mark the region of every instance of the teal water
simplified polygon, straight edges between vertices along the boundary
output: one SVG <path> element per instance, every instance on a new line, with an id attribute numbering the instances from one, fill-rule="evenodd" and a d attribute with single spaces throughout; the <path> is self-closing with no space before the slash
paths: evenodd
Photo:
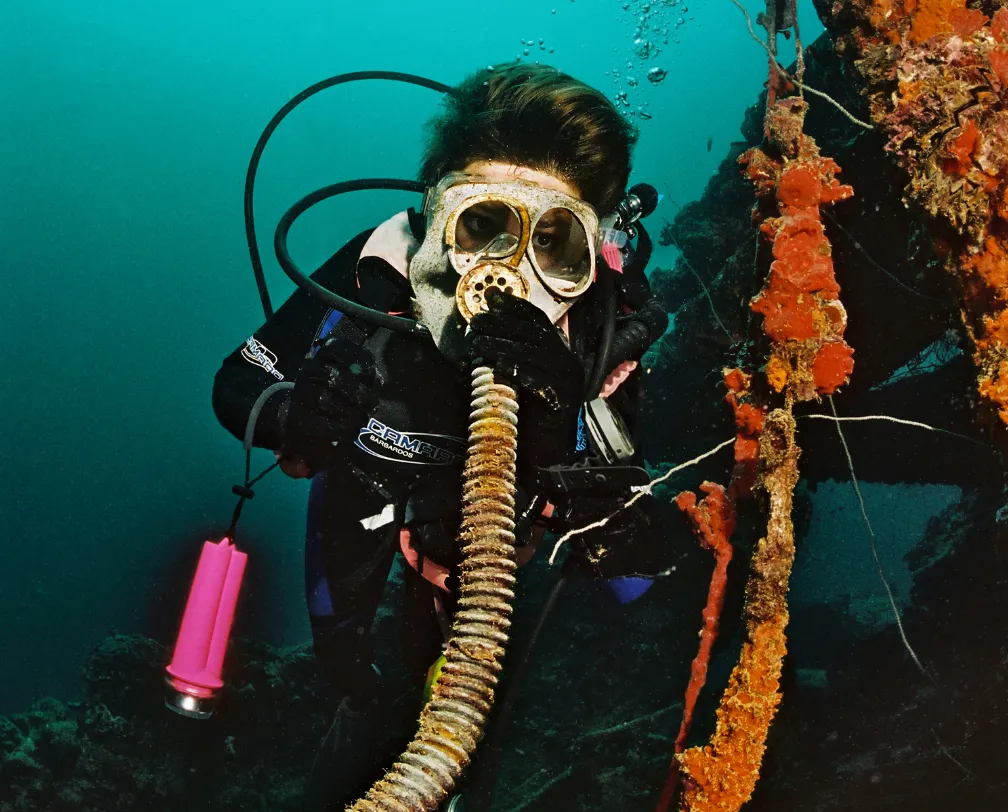
<path id="1" fill-rule="evenodd" d="M 148 596 L 164 589 L 207 528 L 226 521 L 232 506 L 230 484 L 241 474 L 241 450 L 217 424 L 209 407 L 210 386 L 219 361 L 262 319 L 242 229 L 242 186 L 250 152 L 270 116 L 292 95 L 325 76 L 363 68 L 412 71 L 452 84 L 477 67 L 518 57 L 524 40 L 542 38 L 553 51 L 533 53 L 612 94 L 633 88 L 605 73 L 637 74 L 636 100 L 648 104 L 633 178 L 652 182 L 681 204 L 698 197 L 765 77 L 765 61 L 730 3 L 682 3 L 684 23 L 660 55 L 643 63 L 633 54 L 634 11 L 613 0 L 514 1 L 505 7 L 450 10 L 448 4 L 299 2 L 131 3 L 15 2 L 0 10 L 0 98 L 6 122 L 0 132 L 0 225 L 5 249 L 0 315 L 4 347 L 2 528 L 5 541 L 0 547 L 0 685 L 0 710 L 17 710 L 41 695 L 75 693 L 80 659 L 109 629 L 140 630 L 149 622 Z M 421 89 L 369 83 L 329 91 L 301 107 L 276 133 L 265 154 L 257 183 L 256 212 L 274 302 L 292 290 L 268 250 L 273 224 L 293 200 L 327 182 L 376 175 L 413 177 L 419 160 L 422 124 L 436 109 L 437 95 Z M 255 597 L 249 597 L 245 615 L 272 641 L 290 642 L 306 636 L 300 591 L 304 487 L 277 476 L 242 518 L 254 549 Z M 291 249 L 306 268 L 325 259 L 342 242 L 413 198 L 371 193 L 317 207 L 294 232 Z M 657 64 L 669 72 L 662 86 L 645 82 L 645 69 Z M 675 255 L 659 247 L 657 261 L 667 266 Z M 810 42 L 820 25 L 807 13 Z"/>

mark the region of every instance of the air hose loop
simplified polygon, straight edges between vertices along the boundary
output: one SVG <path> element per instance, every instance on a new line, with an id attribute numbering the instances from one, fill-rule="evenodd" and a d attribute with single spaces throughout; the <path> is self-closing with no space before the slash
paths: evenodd
<path id="1" fill-rule="evenodd" d="M 361 799 L 348 808 L 351 812 L 434 812 L 449 795 L 483 735 L 502 665 L 514 603 L 515 563 L 515 510 L 518 395 L 511 386 L 495 382 L 492 368 L 478 365 L 472 372 L 472 395 L 467 456 L 463 476 L 463 508 L 459 539 L 462 555 L 460 596 L 441 674 L 420 716 L 417 735 L 389 771 Z"/>

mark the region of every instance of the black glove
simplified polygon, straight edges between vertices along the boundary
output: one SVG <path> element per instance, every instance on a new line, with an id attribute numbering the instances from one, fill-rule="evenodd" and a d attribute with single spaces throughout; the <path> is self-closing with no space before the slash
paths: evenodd
<path id="1" fill-rule="evenodd" d="M 304 363 L 291 392 L 284 424 L 284 440 L 281 452 L 287 458 L 302 458 L 313 473 L 333 464 L 338 455 L 336 448 L 351 438 L 365 424 L 377 405 L 377 372 L 374 359 L 368 350 L 344 337 L 334 337 L 326 340 L 314 357 Z"/>
<path id="2" fill-rule="evenodd" d="M 605 525 L 574 536 L 570 540 L 572 562 L 594 578 L 607 579 L 634 575 L 645 576 L 654 575 L 662 569 L 665 558 L 665 552 L 661 537 L 652 524 L 645 497 L 627 508 L 622 508 L 627 499 L 608 496 L 584 495 L 570 498 L 564 531 L 583 527 L 612 515 Z"/>
<path id="3" fill-rule="evenodd" d="M 529 476 L 534 476 L 535 468 L 567 463 L 573 459 L 577 432 L 577 416 L 583 400 L 584 369 L 546 314 L 530 302 L 490 288 L 485 296 L 490 310 L 478 313 L 472 318 L 466 340 L 467 354 L 472 359 L 480 359 L 494 366 L 496 375 L 504 381 L 518 386 L 520 392 L 518 465 Z"/>

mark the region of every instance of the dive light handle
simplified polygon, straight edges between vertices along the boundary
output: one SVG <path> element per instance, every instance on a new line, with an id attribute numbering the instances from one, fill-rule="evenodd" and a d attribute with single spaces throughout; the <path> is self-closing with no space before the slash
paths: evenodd
<path id="1" fill-rule="evenodd" d="M 611 494 L 618 493 L 630 493 L 633 489 L 646 486 L 651 480 L 645 469 L 635 466 L 602 465 L 598 466 L 557 466 L 540 469 L 541 478 L 552 493 L 565 495 L 590 492 Z"/>

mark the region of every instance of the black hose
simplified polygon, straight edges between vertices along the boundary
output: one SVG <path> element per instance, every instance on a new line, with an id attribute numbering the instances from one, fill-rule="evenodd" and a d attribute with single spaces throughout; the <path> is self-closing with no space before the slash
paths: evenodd
<path id="1" fill-rule="evenodd" d="M 253 269 L 265 317 L 268 321 L 273 313 L 255 233 L 253 203 L 255 178 L 262 154 L 271 136 L 286 116 L 305 100 L 326 89 L 349 82 L 367 80 L 383 80 L 404 82 L 444 93 L 453 93 L 454 89 L 445 84 L 408 73 L 389 71 L 357 71 L 334 76 L 311 85 L 287 102 L 272 118 L 261 135 L 252 153 L 246 177 L 244 195 L 244 216 L 247 242 Z"/>
<path id="2" fill-rule="evenodd" d="M 643 273 L 645 269 L 650 261 L 653 251 L 653 242 L 642 223 L 638 222 L 634 226 L 638 233 L 637 238 L 637 244 L 634 257 L 632 261 L 628 267 L 624 269 L 624 273 L 631 274 L 639 272 Z"/>
<path id="3" fill-rule="evenodd" d="M 254 403 L 246 423 L 243 445 L 246 452 L 250 452 L 253 446 L 255 429 L 262 410 L 265 406 L 266 402 L 275 394 L 280 391 L 292 389 L 294 386 L 294 382 L 282 381 L 273 384 L 265 389 L 258 397 Z"/>
<path id="4" fill-rule="evenodd" d="M 597 264 L 598 278 L 602 292 L 602 305 L 604 317 L 602 332 L 593 365 L 592 372 L 586 390 L 586 401 L 591 401 L 598 397 L 608 372 L 608 362 L 611 352 L 615 330 L 616 312 L 614 278 L 614 273 L 604 261 Z"/>
<path id="5" fill-rule="evenodd" d="M 383 189 L 420 192 L 425 190 L 425 185 L 417 181 L 378 178 L 346 181 L 330 185 L 309 194 L 297 201 L 283 216 L 278 223 L 274 238 L 274 247 L 278 262 L 289 278 L 311 295 L 347 315 L 358 317 L 372 324 L 394 330 L 413 333 L 427 333 L 426 328 L 419 322 L 409 318 L 394 316 L 354 302 L 320 285 L 302 272 L 291 259 L 287 245 L 288 233 L 296 218 L 321 201 L 340 194 L 367 189 Z"/>

